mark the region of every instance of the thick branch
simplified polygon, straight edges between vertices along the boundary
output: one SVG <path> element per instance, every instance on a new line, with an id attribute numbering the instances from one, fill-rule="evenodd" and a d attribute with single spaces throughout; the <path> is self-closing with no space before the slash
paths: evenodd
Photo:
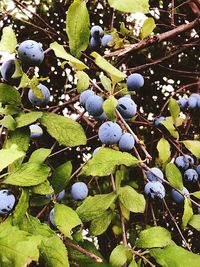
<path id="1" fill-rule="evenodd" d="M 149 46 L 156 43 L 162 42 L 180 34 L 181 34 L 193 28 L 197 25 L 199 24 L 199 18 L 198 18 L 189 23 L 181 25 L 169 31 L 165 32 L 161 34 L 155 35 L 147 39 L 143 40 L 142 40 L 136 44 L 129 45 L 125 45 L 123 49 L 113 52 L 112 52 L 107 55 L 105 55 L 105 57 L 120 56 L 127 54 L 127 53 L 140 50 Z"/>

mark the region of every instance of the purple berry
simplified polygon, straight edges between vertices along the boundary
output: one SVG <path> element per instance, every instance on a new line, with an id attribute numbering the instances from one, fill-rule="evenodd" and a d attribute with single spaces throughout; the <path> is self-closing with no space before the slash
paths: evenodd
<path id="1" fill-rule="evenodd" d="M 4 189 L 2 190 L 0 190 L 0 215 L 4 215 L 10 213 L 12 210 L 15 204 L 16 199 L 15 198 L 15 197 L 11 191 Z"/>
<path id="2" fill-rule="evenodd" d="M 154 120 L 154 124 L 155 126 L 159 126 L 161 121 L 164 121 L 165 119 L 165 117 L 164 116 L 160 116 L 158 117 Z"/>
<path id="3" fill-rule="evenodd" d="M 95 94 L 92 90 L 88 89 L 89 90 L 83 91 L 80 95 L 80 104 L 84 106 L 85 106 L 87 99 L 91 96 L 95 95 Z"/>
<path id="4" fill-rule="evenodd" d="M 198 178 L 198 173 L 193 169 L 189 169 L 184 172 L 184 177 L 187 181 L 192 182 L 197 182 Z"/>
<path id="5" fill-rule="evenodd" d="M 164 178 L 163 172 L 158 168 L 157 167 L 153 167 L 152 169 L 151 167 L 151 171 L 147 171 L 146 176 L 147 174 L 147 178 L 151 181 L 158 181 L 162 183 L 162 181 Z"/>
<path id="6" fill-rule="evenodd" d="M 86 104 L 85 105 L 86 109 L 90 115 L 94 116 L 98 116 L 102 114 L 103 112 L 103 102 L 104 102 L 102 97 L 96 95 L 92 95 L 94 96 L 90 96 L 86 101 Z"/>
<path id="7" fill-rule="evenodd" d="M 150 182 L 152 181 L 148 182 L 145 186 L 144 190 L 146 195 L 147 196 L 152 199 L 157 199 L 155 198 L 163 199 L 165 196 L 165 189 L 163 185 L 158 181 Z"/>
<path id="8" fill-rule="evenodd" d="M 122 135 L 122 130 L 120 126 L 116 123 L 111 121 L 106 121 L 108 122 L 103 123 L 100 127 L 98 132 L 99 138 L 103 144 L 111 145 L 114 144 L 118 143 Z"/>
<path id="9" fill-rule="evenodd" d="M 128 119 L 132 117 L 136 114 L 137 110 L 137 106 L 133 100 L 131 98 L 127 97 L 121 97 L 118 101 L 118 103 L 117 108 L 120 113 L 124 118 Z"/>
<path id="10" fill-rule="evenodd" d="M 103 35 L 103 29 L 98 25 L 96 25 L 92 27 L 90 32 L 92 37 L 102 37 Z"/>
<path id="11" fill-rule="evenodd" d="M 135 90 L 139 88 L 143 87 L 144 83 L 144 79 L 142 75 L 138 73 L 133 73 L 135 74 L 132 74 L 128 77 L 127 82 L 128 90 L 133 91 L 131 90 Z"/>
<path id="12" fill-rule="evenodd" d="M 126 133 L 122 134 L 122 135 L 119 141 L 119 149 L 122 151 L 128 151 L 132 150 L 135 145 L 135 140 L 133 136 L 129 133 Z"/>
<path id="13" fill-rule="evenodd" d="M 72 198 L 75 200 L 84 200 L 88 195 L 88 188 L 86 184 L 82 182 L 76 182 L 76 183 L 72 185 L 71 192 Z"/>
<path id="14" fill-rule="evenodd" d="M 173 200 L 177 203 L 178 203 L 178 204 L 183 202 L 184 200 L 184 196 L 177 191 L 178 190 L 172 189 L 172 192 L 171 192 Z M 182 191 L 184 195 L 189 195 L 189 191 L 184 187 Z"/>
<path id="15" fill-rule="evenodd" d="M 40 126 L 36 124 L 33 124 L 29 126 L 30 132 L 30 137 L 33 138 L 38 138 L 42 136 L 43 135 L 43 131 L 41 127 Z"/>
<path id="16" fill-rule="evenodd" d="M 43 96 L 43 98 L 40 98 L 34 95 L 34 93 L 32 89 L 29 90 L 28 94 L 28 98 L 31 103 L 36 106 L 43 106 L 49 103 L 50 99 L 50 92 L 48 88 L 42 84 L 40 84 L 39 83 L 38 88 L 41 89 L 41 92 Z"/>
<path id="17" fill-rule="evenodd" d="M 101 40 L 101 45 L 104 47 L 109 46 L 109 43 L 113 41 L 113 37 L 111 35 L 107 34 L 103 36 Z"/>

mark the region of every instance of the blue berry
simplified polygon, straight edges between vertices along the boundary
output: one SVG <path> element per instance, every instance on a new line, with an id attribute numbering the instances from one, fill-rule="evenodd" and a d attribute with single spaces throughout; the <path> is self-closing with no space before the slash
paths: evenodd
<path id="1" fill-rule="evenodd" d="M 22 63 L 28 66 L 38 66 L 43 62 L 44 58 L 44 52 L 41 44 L 33 40 L 26 40 L 19 45 L 18 52 L 19 59 L 23 62 Z"/>
<path id="2" fill-rule="evenodd" d="M 175 160 L 175 165 L 176 163 L 177 167 L 182 169 L 185 170 L 189 168 L 189 160 L 188 162 L 184 156 L 178 156 Z"/>
<path id="3" fill-rule="evenodd" d="M 193 169 L 189 169 L 185 171 L 184 174 L 184 178 L 189 181 L 192 182 L 197 182 L 198 178 L 198 173 Z"/>
<path id="4" fill-rule="evenodd" d="M 163 172 L 158 168 L 157 167 L 153 167 L 152 169 L 151 167 L 151 171 L 147 171 L 147 174 L 146 172 L 147 178 L 151 181 L 157 181 L 162 182 L 162 181 L 164 178 Z"/>
<path id="5" fill-rule="evenodd" d="M 165 196 L 165 189 L 163 185 L 158 181 L 150 182 L 152 181 L 148 182 L 145 186 L 144 190 L 146 195 L 147 196 L 152 199 L 154 199 L 158 198 L 163 199 Z"/>
<path id="6" fill-rule="evenodd" d="M 102 37 L 103 35 L 103 30 L 100 26 L 96 25 L 92 27 L 90 32 L 92 37 Z"/>
<path id="7" fill-rule="evenodd" d="M 184 97 L 180 99 L 179 100 L 178 102 L 180 107 L 181 108 L 183 109 L 187 107 L 188 103 L 188 98 Z"/>
<path id="8" fill-rule="evenodd" d="M 195 165 L 194 164 L 194 160 L 191 156 L 186 154 L 187 155 L 184 155 L 185 160 L 190 163 L 188 164 L 191 166 Z"/>
<path id="9" fill-rule="evenodd" d="M 89 97 L 94 95 L 95 94 L 92 90 L 88 89 L 89 90 L 83 91 L 80 95 L 80 104 L 84 106 L 85 106 L 86 102 Z"/>
<path id="10" fill-rule="evenodd" d="M 103 121 L 107 119 L 107 116 L 105 112 L 104 112 L 98 116 L 94 116 L 94 119 L 98 121 Z"/>
<path id="11" fill-rule="evenodd" d="M 195 109 L 199 107 L 200 95 L 195 93 L 193 95 L 192 93 L 188 100 L 188 105 L 190 109 Z"/>
<path id="12" fill-rule="evenodd" d="M 138 73 L 133 73 L 135 74 L 132 74 L 128 77 L 127 82 L 128 90 L 133 91 L 131 90 L 135 90 L 139 88 L 143 87 L 144 83 L 144 79 L 142 75 Z"/>
<path id="13" fill-rule="evenodd" d="M 88 188 L 86 184 L 82 182 L 76 182 L 76 183 L 72 185 L 71 192 L 72 198 L 75 200 L 84 200 L 88 195 Z"/>
<path id="14" fill-rule="evenodd" d="M 173 189 L 172 188 L 172 192 L 171 192 L 173 200 L 177 203 L 182 203 L 184 200 L 184 196 L 180 194 L 177 190 Z M 182 194 L 189 195 L 189 191 L 184 187 L 182 192 L 184 193 Z"/>
<path id="15" fill-rule="evenodd" d="M 109 43 L 113 41 L 113 37 L 111 35 L 107 34 L 103 36 L 101 40 L 101 45 L 104 47 L 109 46 Z"/>
<path id="16" fill-rule="evenodd" d="M 38 138 L 42 136 L 43 135 L 43 131 L 41 127 L 40 126 L 36 124 L 33 124 L 29 126 L 30 132 L 30 137 L 33 138 Z"/>
<path id="17" fill-rule="evenodd" d="M 85 108 L 86 106 L 86 109 L 90 115 L 94 116 L 98 116 L 103 113 L 103 102 L 104 102 L 102 97 L 95 95 L 94 96 L 90 96 L 86 101 Z"/>
<path id="18" fill-rule="evenodd" d="M 120 126 L 118 124 L 111 121 L 106 121 L 108 122 L 103 123 L 100 127 L 98 132 L 99 138 L 103 144 L 111 145 L 114 144 L 118 143 L 122 135 L 122 130 Z"/>
<path id="19" fill-rule="evenodd" d="M 52 225 L 57 226 L 55 225 L 54 216 L 54 208 L 50 211 L 49 218 Z"/>
<path id="20" fill-rule="evenodd" d="M 133 100 L 131 98 L 127 97 L 121 97 L 118 101 L 118 103 L 117 108 L 120 113 L 124 118 L 128 119 L 132 117 L 136 114 L 137 110 L 137 106 Z"/>
<path id="21" fill-rule="evenodd" d="M 41 92 L 43 96 L 43 98 L 39 98 L 36 96 L 34 94 L 32 89 L 29 90 L 28 94 L 28 98 L 31 103 L 36 106 L 43 106 L 49 103 L 50 99 L 50 92 L 48 88 L 42 84 L 40 84 L 39 83 L 38 88 L 41 89 Z"/>
<path id="22" fill-rule="evenodd" d="M 93 151 L 92 156 L 95 156 L 97 153 L 102 147 L 98 147 Z"/>
<path id="23" fill-rule="evenodd" d="M 159 126 L 161 121 L 164 121 L 165 119 L 165 117 L 164 116 L 160 116 L 158 117 L 154 120 L 154 124 L 155 126 Z"/>
<path id="24" fill-rule="evenodd" d="M 15 197 L 11 191 L 4 189 L 2 190 L 0 190 L 0 215 L 4 215 L 10 213 L 12 210 L 15 204 L 16 199 L 15 198 Z"/>
<path id="25" fill-rule="evenodd" d="M 4 81 L 8 82 L 12 79 L 12 75 L 14 74 L 16 68 L 15 65 L 15 60 L 9 59 L 11 60 L 8 60 L 4 62 L 3 63 L 1 67 L 1 74 Z"/>
<path id="26" fill-rule="evenodd" d="M 97 37 L 91 37 L 90 42 L 90 47 L 94 49 L 96 49 L 100 48 L 101 44 L 101 39 Z"/>
<path id="27" fill-rule="evenodd" d="M 122 151 L 128 151 L 132 150 L 135 145 L 135 140 L 133 136 L 129 133 L 126 133 L 122 134 L 122 135 L 119 141 L 119 149 Z"/>
<path id="28" fill-rule="evenodd" d="M 196 168 L 196 170 L 199 176 L 200 174 L 200 166 L 199 164 Z"/>
<path id="29" fill-rule="evenodd" d="M 60 201 L 64 198 L 65 194 L 65 190 L 61 190 L 63 191 L 59 192 L 59 194 L 57 194 L 56 200 L 59 201 Z M 51 200 L 52 196 L 53 198 L 54 192 L 51 194 L 46 195 L 46 197 L 50 198 Z M 52 186 L 51 187 L 52 189 Z"/>

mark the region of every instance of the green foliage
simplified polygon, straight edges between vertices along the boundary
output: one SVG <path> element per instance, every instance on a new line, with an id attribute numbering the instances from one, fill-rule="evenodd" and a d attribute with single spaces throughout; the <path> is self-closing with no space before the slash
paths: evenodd
<path id="1" fill-rule="evenodd" d="M 11 115 L 7 115 L 1 120 L 0 121 L 0 125 L 1 125 L 9 130 L 14 131 L 16 127 L 16 122 Z"/>
<path id="2" fill-rule="evenodd" d="M 13 225 L 17 226 L 20 225 L 23 220 L 24 217 L 27 211 L 29 204 L 29 191 L 26 189 L 22 189 L 21 195 L 19 199 L 19 201 L 17 205 L 13 214 L 13 222 L 12 220 Z"/>
<path id="3" fill-rule="evenodd" d="M 200 231 L 200 215 L 193 215 L 190 220 L 189 222 L 189 226 L 190 225 L 198 231 Z"/>
<path id="4" fill-rule="evenodd" d="M 15 50 L 17 43 L 16 35 L 15 34 L 14 30 L 10 27 L 5 27 L 4 26 L 3 31 L 0 43 L 0 51 L 5 51 L 9 53 L 13 53 Z"/>
<path id="5" fill-rule="evenodd" d="M 177 119 L 179 116 L 180 112 L 180 108 L 178 103 L 177 102 L 174 98 L 171 98 L 169 102 L 169 107 L 170 113 L 173 119 L 174 124 L 177 126 Z"/>
<path id="6" fill-rule="evenodd" d="M 25 113 L 20 113 L 19 116 L 16 117 L 17 128 L 20 128 L 31 124 L 38 120 L 38 119 L 42 117 L 43 113 L 42 112 L 34 111 L 33 112 Z"/>
<path id="7" fill-rule="evenodd" d="M 77 83 L 77 89 L 78 93 L 82 93 L 80 92 L 87 90 L 89 86 L 90 82 L 90 79 L 88 75 L 83 71 L 77 71 L 76 76 L 78 80 Z"/>
<path id="8" fill-rule="evenodd" d="M 54 207 L 54 220 L 57 227 L 65 236 L 72 239 L 71 232 L 72 229 L 82 223 L 79 217 L 75 211 L 69 207 L 68 207 L 65 205 L 56 203 Z"/>
<path id="9" fill-rule="evenodd" d="M 95 62 L 97 66 L 109 74 L 111 78 L 114 83 L 119 82 L 126 78 L 126 74 L 123 73 L 116 68 L 112 65 L 105 59 L 97 53 L 92 51 L 91 56 L 95 58 Z"/>
<path id="10" fill-rule="evenodd" d="M 16 106 L 20 106 L 21 102 L 21 98 L 19 92 L 13 87 L 7 84 L 0 83 L 0 102 L 3 104 L 8 104 Z"/>
<path id="11" fill-rule="evenodd" d="M 140 232 L 139 237 L 136 241 L 136 246 L 140 248 L 147 248 L 160 247 L 164 247 L 170 243 L 171 243 L 171 235 L 169 231 L 164 228 L 159 226 L 154 226 L 156 227 L 151 227 L 144 230 Z"/>
<path id="12" fill-rule="evenodd" d="M 182 227 L 185 228 L 193 215 L 193 211 L 192 207 L 191 202 L 187 197 L 185 197 L 184 204 L 184 211 L 182 219 Z"/>
<path id="13" fill-rule="evenodd" d="M 166 166 L 165 173 L 166 171 L 166 176 L 171 185 L 176 188 L 180 190 L 183 190 L 183 186 L 182 175 L 178 168 L 177 168 L 175 164 L 171 163 L 168 163 Z"/>
<path id="14" fill-rule="evenodd" d="M 104 101 L 103 105 L 103 109 L 107 116 L 109 120 L 113 120 L 111 121 L 115 120 L 115 110 L 118 103 L 117 99 L 113 96 L 111 95 L 108 99 Z"/>
<path id="15" fill-rule="evenodd" d="M 161 166 L 165 166 L 165 165 L 169 160 L 171 155 L 170 146 L 169 142 L 163 137 L 159 140 L 159 141 L 157 145 L 157 148 L 159 156 L 159 162 L 163 165 Z"/>
<path id="16" fill-rule="evenodd" d="M 9 175 L 8 175 L 4 181 L 5 184 L 15 185 L 24 187 L 37 185 L 40 184 L 46 180 L 49 175 L 50 171 L 50 168 L 47 166 L 46 165 L 35 162 L 29 162 L 21 165 L 21 167 Z"/>
<path id="17" fill-rule="evenodd" d="M 81 220 L 84 222 L 90 221 L 99 217 L 100 216 L 112 205 L 116 198 L 116 194 L 114 193 L 111 193 L 107 194 L 103 194 L 92 196 L 87 197 L 81 205 L 77 208 L 77 212 Z"/>
<path id="18" fill-rule="evenodd" d="M 147 18 L 144 22 L 141 29 L 140 34 L 140 38 L 143 39 L 144 39 L 150 35 L 154 29 L 156 27 L 155 22 L 153 18 Z"/>
<path id="19" fill-rule="evenodd" d="M 25 266 L 33 261 L 38 261 L 39 255 L 38 245 L 40 244 L 40 237 L 35 236 L 31 236 L 31 235 L 24 231 L 19 230 L 19 228 L 15 226 L 12 226 L 9 222 L 5 222 L 1 224 L 0 225 L 0 266 L 5 267 L 20 267 Z"/>
<path id="20" fill-rule="evenodd" d="M 165 121 L 161 121 L 161 124 L 169 131 L 170 135 L 176 139 L 180 138 L 179 137 L 179 135 L 176 129 L 173 124 L 170 120 L 163 120 Z"/>
<path id="21" fill-rule="evenodd" d="M 114 171 L 116 166 L 120 165 L 131 166 L 135 166 L 138 164 L 138 160 L 130 154 L 129 153 L 117 151 L 109 148 L 101 148 L 95 156 L 91 159 L 88 162 L 83 168 L 80 174 L 80 175 L 89 176 L 89 175 L 96 176 L 105 176 L 110 174 Z"/>
<path id="22" fill-rule="evenodd" d="M 110 256 L 110 259 L 109 260 L 112 267 L 119 267 L 123 266 L 126 262 L 129 257 L 130 259 L 131 254 L 128 249 L 128 247 L 126 247 L 123 245 L 118 245 L 112 252 Z"/>
<path id="23" fill-rule="evenodd" d="M 109 78 L 104 75 L 100 78 L 102 85 L 106 91 L 111 92 L 112 90 L 112 82 Z"/>
<path id="24" fill-rule="evenodd" d="M 29 159 L 29 162 L 43 163 L 47 158 L 50 154 L 51 153 L 51 149 L 42 148 L 38 148 L 40 149 L 35 150 L 31 155 Z"/>
<path id="25" fill-rule="evenodd" d="M 143 213 L 145 209 L 145 199 L 143 195 L 136 192 L 133 188 L 129 186 L 124 186 L 126 187 L 121 187 L 119 190 L 119 199 L 122 204 L 130 211 L 137 213 Z"/>
<path id="26" fill-rule="evenodd" d="M 66 30 L 69 40 L 69 45 L 72 55 L 79 58 L 81 54 L 81 51 L 85 51 L 88 45 L 89 41 L 90 32 L 89 27 L 90 23 L 89 18 L 89 14 L 86 6 L 86 2 L 82 0 L 75 0 L 70 6 L 67 13 L 66 22 Z"/>
<path id="27" fill-rule="evenodd" d="M 91 221 L 90 227 L 90 231 L 91 235 L 97 236 L 102 234 L 106 231 L 110 224 L 112 220 L 113 215 L 111 211 L 110 210 L 106 210 L 100 217 L 98 217 Z"/>
<path id="28" fill-rule="evenodd" d="M 150 255 L 155 259 L 157 263 L 164 267 L 170 267 L 174 266 L 181 267 L 186 267 L 190 266 L 197 267 L 199 266 L 200 256 L 191 252 L 188 251 L 174 244 L 171 244 L 162 249 L 158 248 L 153 249 L 150 251 Z"/>
<path id="29" fill-rule="evenodd" d="M 122 1 L 118 0 L 108 0 L 109 3 L 111 7 L 122 12 L 129 12 L 133 13 L 135 12 L 148 13 L 149 11 L 149 7 L 148 2 L 150 1 L 146 0 L 135 0 L 133 4 L 133 1 L 131 0 L 126 0 Z"/>
<path id="30" fill-rule="evenodd" d="M 51 113 L 44 113 L 44 114 L 40 119 L 40 123 L 47 128 L 47 132 L 61 144 L 67 146 L 74 147 L 72 146 L 85 145 L 86 143 L 86 137 L 84 131 L 84 130 L 80 124 L 74 121 L 73 120 L 63 116 Z"/>
<path id="31" fill-rule="evenodd" d="M 50 47 L 54 52 L 56 56 L 56 57 L 64 59 L 69 63 L 76 69 L 81 71 L 82 70 L 83 70 L 88 67 L 82 62 L 76 58 L 69 54 L 65 51 L 64 47 L 56 42 L 55 42 L 51 44 L 50 43 Z"/>
<path id="32" fill-rule="evenodd" d="M 65 188 L 67 184 L 70 180 L 71 175 L 72 171 L 72 165 L 70 161 L 66 161 L 68 162 L 64 163 L 56 168 L 53 172 L 51 179 L 51 183 L 54 189 L 55 193 L 59 193 L 60 192 Z"/>
<path id="33" fill-rule="evenodd" d="M 183 141 L 183 143 L 185 146 L 192 154 L 198 158 L 200 158 L 200 141 L 192 140 L 185 140 L 187 141 Z"/>

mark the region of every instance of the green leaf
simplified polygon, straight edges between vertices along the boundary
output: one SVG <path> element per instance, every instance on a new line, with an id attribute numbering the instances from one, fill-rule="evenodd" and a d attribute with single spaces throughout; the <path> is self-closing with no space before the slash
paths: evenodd
<path id="1" fill-rule="evenodd" d="M 42 91 L 38 86 L 40 82 L 40 80 L 44 80 L 42 79 L 44 78 L 41 78 L 40 79 L 36 77 L 34 77 L 30 80 L 29 81 L 29 86 L 33 91 L 34 95 L 38 98 L 44 99 L 44 97 L 42 93 Z M 45 81 L 46 79 L 45 77 L 44 79 Z"/>
<path id="2" fill-rule="evenodd" d="M 7 84 L 1 83 L 0 84 L 0 102 L 5 105 L 6 104 L 10 104 L 16 106 L 20 106 L 21 102 L 21 98 L 19 92 L 13 87 Z"/>
<path id="3" fill-rule="evenodd" d="M 69 42 L 70 51 L 74 56 L 79 58 L 81 54 L 81 51 L 85 51 L 87 48 L 89 43 L 90 31 L 89 27 L 90 23 L 89 14 L 86 6 L 86 2 L 82 0 L 75 0 L 70 6 L 67 13 L 66 22 L 66 31 L 68 36 Z"/>
<path id="4" fill-rule="evenodd" d="M 29 204 L 29 194 L 28 190 L 24 189 L 22 189 L 22 192 L 17 205 L 14 211 L 13 216 L 13 225 L 18 225 L 22 222 L 25 215 L 27 211 Z"/>
<path id="5" fill-rule="evenodd" d="M 14 115 L 20 112 L 21 110 L 20 108 L 12 105 L 2 105 L 2 103 L 0 103 L 0 113 L 4 115 Z"/>
<path id="6" fill-rule="evenodd" d="M 31 124 L 38 120 L 38 119 L 42 117 L 43 113 L 42 112 L 32 111 L 34 112 L 25 113 L 21 113 L 15 118 L 17 123 L 17 128 L 20 128 Z"/>
<path id="7" fill-rule="evenodd" d="M 24 187 L 36 185 L 40 184 L 46 180 L 49 174 L 50 170 L 51 169 L 47 166 L 43 164 L 39 164 L 34 162 L 30 162 L 22 164 L 22 166 L 14 172 L 7 176 L 5 180 L 4 179 L 4 183 L 13 185 L 24 186 Z"/>
<path id="8" fill-rule="evenodd" d="M 199 267 L 200 257 L 199 255 L 195 254 L 184 249 L 174 244 L 171 244 L 162 249 L 159 248 L 153 249 L 150 251 L 150 255 L 155 259 L 157 263 L 163 267 L 188 267 L 190 266 L 195 267 Z"/>
<path id="9" fill-rule="evenodd" d="M 41 255 L 41 256 L 48 267 L 69 267 L 68 257 L 66 248 L 62 241 L 56 236 L 53 236 L 41 242 L 41 244 L 39 247 Z"/>
<path id="10" fill-rule="evenodd" d="M 110 75 L 113 82 L 119 82 L 125 79 L 126 78 L 126 74 L 123 73 L 116 68 L 112 65 L 105 59 L 97 53 L 92 51 L 91 56 L 95 58 L 95 62 L 97 66 L 106 72 Z"/>
<path id="11" fill-rule="evenodd" d="M 124 265 L 128 259 L 130 257 L 131 253 L 128 249 L 129 248 L 123 245 L 117 245 L 119 246 L 115 247 L 110 256 L 110 257 L 109 261 L 112 267 L 120 267 Z"/>
<path id="12" fill-rule="evenodd" d="M 63 46 L 59 44 L 56 42 L 50 44 L 50 47 L 54 52 L 56 56 L 56 57 L 61 58 L 67 60 L 67 62 L 71 64 L 75 69 L 79 70 L 83 70 L 87 68 L 88 68 L 85 64 L 71 55 L 66 52 Z"/>
<path id="13" fill-rule="evenodd" d="M 200 158 L 200 141 L 192 140 L 185 140 L 187 141 L 183 141 L 183 143 L 185 146 L 192 154 L 198 158 Z"/>
<path id="14" fill-rule="evenodd" d="M 6 167 L 11 164 L 16 160 L 24 156 L 25 154 L 25 153 L 19 150 L 16 144 L 13 144 L 13 145 L 9 147 L 11 148 L 1 149 L 0 152 L 0 171 L 1 171 Z"/>
<path id="15" fill-rule="evenodd" d="M 52 194 L 53 192 L 53 190 L 48 180 L 45 180 L 44 182 L 38 185 L 32 187 L 31 189 L 32 193 L 42 195 Z"/>
<path id="16" fill-rule="evenodd" d="M 17 41 L 16 36 L 14 31 L 11 27 L 7 26 L 9 27 L 4 27 L 2 33 L 0 44 L 0 51 L 5 51 L 9 53 L 13 53 L 15 50 L 17 43 Z"/>
<path id="17" fill-rule="evenodd" d="M 97 236 L 102 234 L 106 231 L 110 224 L 112 219 L 112 212 L 108 210 L 109 211 L 105 211 L 101 216 L 96 218 L 97 219 L 92 220 L 91 224 L 90 225 L 90 231 L 91 235 Z"/>
<path id="18" fill-rule="evenodd" d="M 9 130 L 14 131 L 16 127 L 16 122 L 11 115 L 9 115 L 5 116 L 1 121 L 0 119 L 0 125 L 1 125 Z"/>
<path id="19" fill-rule="evenodd" d="M 65 205 L 56 203 L 54 207 L 54 220 L 57 227 L 65 236 L 72 239 L 71 232 L 72 229 L 77 226 L 81 224 L 83 224 L 82 223 L 78 215 L 74 210 L 69 207 L 68 207 Z"/>
<path id="20" fill-rule="evenodd" d="M 76 210 L 78 214 L 82 221 L 86 222 L 94 219 L 97 218 L 103 214 L 111 205 L 114 201 L 115 201 L 116 197 L 115 193 L 111 193 L 107 194 L 101 194 L 87 197 L 81 205 Z"/>
<path id="21" fill-rule="evenodd" d="M 15 71 L 13 75 L 12 74 L 12 78 L 18 78 L 22 77 L 23 73 L 22 66 L 21 67 L 21 62 L 17 59 L 15 59 Z"/>
<path id="22" fill-rule="evenodd" d="M 200 215 L 193 215 L 190 220 L 189 223 L 189 225 L 196 229 L 198 231 L 200 231 Z"/>
<path id="23" fill-rule="evenodd" d="M 175 99 L 171 98 L 170 97 L 169 106 L 170 113 L 173 119 L 174 124 L 176 125 L 177 118 L 179 117 L 180 111 L 180 107 L 178 103 Z"/>
<path id="24" fill-rule="evenodd" d="M 87 141 L 84 130 L 80 124 L 73 120 L 63 116 L 51 113 L 44 113 L 44 114 L 40 120 L 41 124 L 47 128 L 47 132 L 54 138 L 59 142 L 59 144 L 72 147 L 81 145 L 85 145 Z"/>
<path id="25" fill-rule="evenodd" d="M 126 187 L 121 187 L 119 190 L 119 199 L 122 204 L 129 210 L 136 213 L 144 213 L 145 209 L 145 203 L 146 205 L 145 199 L 143 195 L 138 193 L 133 188 L 129 186 L 124 186 Z"/>
<path id="26" fill-rule="evenodd" d="M 108 96 L 110 97 L 106 99 L 103 104 L 103 109 L 107 116 L 109 120 L 113 120 L 111 121 L 115 120 L 115 110 L 118 103 L 117 99 L 114 96 L 110 95 L 112 96 Z"/>
<path id="27" fill-rule="evenodd" d="M 18 87 L 18 88 L 22 88 L 29 87 L 30 83 L 30 80 L 27 74 L 25 73 L 23 73 L 21 77 L 20 83 Z"/>
<path id="28" fill-rule="evenodd" d="M 138 267 L 138 266 L 135 260 L 133 259 L 129 265 L 128 267 Z"/>
<path id="29" fill-rule="evenodd" d="M 120 1 L 122 0 L 108 0 L 108 2 L 112 8 L 113 8 L 122 12 L 135 13 L 135 12 L 148 13 L 149 11 L 149 7 L 148 0 L 134 0 L 134 2 L 133 4 L 133 0 L 126 0 Z"/>
<path id="30" fill-rule="evenodd" d="M 167 230 L 164 228 L 159 226 L 155 226 L 144 230 L 140 232 L 139 237 L 136 241 L 136 247 L 141 248 L 149 248 L 160 247 L 164 247 L 170 243 L 171 243 L 171 233 Z"/>
<path id="31" fill-rule="evenodd" d="M 160 122 L 163 126 L 164 124 L 164 127 L 168 130 L 172 137 L 174 137 L 176 139 L 180 138 L 179 137 L 179 135 L 176 129 L 173 124 L 173 123 L 168 120 L 165 120 Z"/>
<path id="32" fill-rule="evenodd" d="M 144 22 L 141 29 L 140 33 L 140 37 L 141 39 L 145 39 L 146 37 L 150 36 L 150 35 L 153 31 L 156 26 L 155 22 L 153 18 L 147 18 Z"/>
<path id="33" fill-rule="evenodd" d="M 100 78 L 102 85 L 106 91 L 111 92 L 112 90 L 112 82 L 109 78 L 104 75 Z"/>
<path id="34" fill-rule="evenodd" d="M 43 238 L 39 247 L 40 253 L 40 255 L 44 261 L 48 266 L 49 267 L 61 267 L 65 266 L 67 267 L 69 266 L 68 262 L 68 258 L 67 251 L 65 246 L 58 236 L 55 235 L 54 231 L 50 229 L 48 225 L 42 223 L 36 218 L 28 214 L 28 218 L 24 216 L 24 220 L 22 225 L 21 223 L 21 228 L 25 231 L 27 231 L 32 234 L 36 236 L 40 236 Z"/>
<path id="35" fill-rule="evenodd" d="M 51 149 L 42 148 L 38 148 L 40 149 L 35 150 L 31 155 L 29 159 L 29 162 L 43 163 L 47 158 L 50 154 L 51 153 Z"/>
<path id="36" fill-rule="evenodd" d="M 76 74 L 77 80 L 78 78 L 77 85 L 77 89 L 78 93 L 80 93 L 88 89 L 90 83 L 90 79 L 88 75 L 83 71 L 78 71 Z"/>
<path id="37" fill-rule="evenodd" d="M 191 202 L 187 197 L 185 197 L 184 204 L 184 211 L 182 219 L 182 226 L 184 229 L 187 225 L 189 221 L 193 215 L 193 212 Z"/>
<path id="38" fill-rule="evenodd" d="M 53 187 L 54 191 L 56 194 L 62 191 L 66 186 L 70 179 L 72 171 L 72 165 L 70 161 L 67 161 L 67 162 L 57 167 L 53 172 L 53 174 L 51 178 L 51 183 Z"/>
<path id="39" fill-rule="evenodd" d="M 171 185 L 178 189 L 182 191 L 183 190 L 183 186 L 182 175 L 180 171 L 176 166 L 174 163 L 168 163 L 166 166 L 165 173 L 166 171 L 166 176 Z"/>
<path id="40" fill-rule="evenodd" d="M 83 168 L 80 174 L 80 175 L 91 176 L 89 175 L 96 176 L 103 176 L 110 175 L 114 171 L 116 166 L 120 165 L 131 166 L 135 166 L 137 165 L 139 161 L 129 153 L 117 151 L 109 148 L 101 148 L 95 156 L 91 159 L 88 162 Z"/>
<path id="41" fill-rule="evenodd" d="M 5 222 L 0 225 L 0 266 L 3 267 L 21 267 L 26 266 L 32 262 L 33 261 L 38 261 L 39 255 L 38 245 L 40 244 L 40 238 L 38 237 L 32 236 L 26 232 L 19 230 L 16 226 L 12 226 L 8 223 L 10 222 Z"/>
<path id="42" fill-rule="evenodd" d="M 196 191 L 196 192 L 191 193 L 191 195 L 195 196 L 196 198 L 200 199 L 200 191 Z"/>
<path id="43" fill-rule="evenodd" d="M 29 129 L 20 128 L 22 129 L 17 129 L 13 132 L 10 133 L 10 138 L 5 141 L 4 146 L 7 150 L 9 148 L 14 144 L 16 144 L 18 146 L 18 150 L 25 152 L 27 151 L 29 147 L 30 135 Z M 22 164 L 25 154 L 25 153 L 24 154 L 24 156 L 23 156 L 17 160 L 12 164 L 8 167 L 9 172 L 11 172 L 17 168 Z"/>
<path id="44" fill-rule="evenodd" d="M 170 146 L 169 142 L 163 137 L 159 140 L 159 141 L 157 145 L 158 155 L 159 153 L 159 160 L 163 166 L 166 162 L 170 161 L 169 160 L 171 155 Z"/>

